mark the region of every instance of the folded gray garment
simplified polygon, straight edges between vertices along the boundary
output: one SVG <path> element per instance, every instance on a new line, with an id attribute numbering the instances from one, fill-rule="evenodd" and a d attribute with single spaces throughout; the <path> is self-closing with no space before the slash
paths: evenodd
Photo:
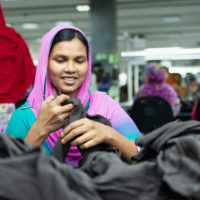
<path id="1" fill-rule="evenodd" d="M 88 118 L 91 120 L 93 120 L 102 123 L 106 125 L 111 126 L 111 124 L 109 120 L 104 117 L 100 115 L 91 115 L 93 116 L 88 115 L 82 104 L 80 100 L 76 98 L 71 98 L 64 103 L 66 104 L 72 103 L 74 106 L 74 107 L 70 114 L 69 119 L 66 123 L 64 127 L 65 128 L 72 122 L 82 118 Z M 62 144 L 61 141 L 62 137 L 59 137 L 59 138 L 53 149 L 50 155 L 58 159 L 59 161 L 64 162 L 65 159 L 69 151 L 71 141 L 65 144 Z M 103 143 L 88 149 L 81 149 L 78 147 L 83 157 L 83 158 L 90 153 L 94 151 L 98 151 L 103 150 L 105 151 L 118 152 L 119 155 L 119 153 L 114 147 L 110 147 L 109 145 Z"/>
<path id="2" fill-rule="evenodd" d="M 75 169 L 73 166 L 62 163 L 52 157 L 47 156 L 44 149 L 40 146 L 35 147 L 29 144 L 24 140 L 19 138 L 15 138 L 8 134 L 0 134 L 0 175 L 1 179 L 0 184 L 0 200 L 59 200 L 63 199 L 68 200 L 90 200 L 88 199 L 97 200 L 102 200 L 97 191 L 92 179 L 83 172 L 83 171 Z"/>

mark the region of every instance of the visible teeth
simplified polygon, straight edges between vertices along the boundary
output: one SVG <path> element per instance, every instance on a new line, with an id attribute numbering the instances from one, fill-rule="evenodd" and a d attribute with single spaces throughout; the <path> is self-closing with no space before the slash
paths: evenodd
<path id="1" fill-rule="evenodd" d="M 69 78 L 64 78 L 64 80 L 74 80 L 76 78 L 71 77 Z"/>

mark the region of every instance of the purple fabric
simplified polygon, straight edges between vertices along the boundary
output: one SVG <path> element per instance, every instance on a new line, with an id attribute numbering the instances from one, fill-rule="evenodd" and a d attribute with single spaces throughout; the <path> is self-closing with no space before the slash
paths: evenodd
<path id="1" fill-rule="evenodd" d="M 180 110 L 180 101 L 178 97 L 176 92 L 173 87 L 166 83 L 165 82 L 164 70 L 161 68 L 159 64 L 155 63 L 151 63 L 147 66 L 146 75 L 146 83 L 145 83 L 140 87 L 139 91 L 135 94 L 134 99 L 135 100 L 140 97 L 147 96 L 159 96 L 163 98 L 169 102 L 172 108 L 174 117 L 175 116 L 177 116 Z"/>
<path id="2" fill-rule="evenodd" d="M 36 70 L 36 74 L 34 86 L 28 98 L 28 103 L 33 106 L 33 110 L 36 116 L 37 116 L 40 108 L 40 106 L 44 99 L 43 98 L 45 78 L 47 74 L 48 60 L 49 52 L 52 40 L 57 33 L 61 30 L 66 29 L 72 29 L 76 30 L 80 32 L 86 37 L 82 31 L 77 28 L 71 26 L 63 25 L 58 25 L 50 30 L 50 31 L 43 36 L 42 39 L 39 55 L 37 68 Z M 90 50 L 89 48 L 88 59 L 88 71 L 85 79 L 78 91 L 77 97 L 81 100 L 82 104 L 85 106 L 89 98 L 89 94 L 88 93 L 90 81 L 91 71 L 91 59 Z M 48 76 L 47 75 L 46 84 L 46 92 L 45 94 L 46 98 L 49 96 L 54 94 L 53 92 L 53 88 L 51 84 Z"/>
<path id="3" fill-rule="evenodd" d="M 7 126 L 12 114 L 15 110 L 15 104 L 13 103 L 10 103 L 6 104 L 0 104 L 0 133 L 5 133 L 6 131 Z"/>
<path id="4" fill-rule="evenodd" d="M 147 81 L 149 83 L 164 83 L 165 80 L 164 69 L 160 67 L 157 63 L 150 63 L 147 67 L 146 71 Z"/>

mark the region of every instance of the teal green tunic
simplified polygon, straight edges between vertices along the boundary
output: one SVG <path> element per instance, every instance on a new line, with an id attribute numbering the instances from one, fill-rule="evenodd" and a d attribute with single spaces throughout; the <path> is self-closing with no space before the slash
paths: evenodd
<path id="1" fill-rule="evenodd" d="M 7 133 L 10 135 L 14 136 L 16 138 L 20 138 L 24 139 L 35 121 L 36 121 L 36 117 L 28 103 L 29 102 L 25 102 L 25 104 L 24 104 L 13 112 L 12 116 L 7 127 L 6 132 Z M 42 145 L 48 155 L 50 154 L 49 149 L 46 144 L 45 141 Z"/>

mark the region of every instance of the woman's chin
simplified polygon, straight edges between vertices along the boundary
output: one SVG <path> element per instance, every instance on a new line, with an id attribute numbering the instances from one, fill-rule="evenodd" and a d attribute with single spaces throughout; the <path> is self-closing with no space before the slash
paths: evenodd
<path id="1" fill-rule="evenodd" d="M 62 90 L 61 88 L 62 94 L 63 94 L 67 95 L 71 97 L 76 97 L 77 92 L 69 90 Z"/>

